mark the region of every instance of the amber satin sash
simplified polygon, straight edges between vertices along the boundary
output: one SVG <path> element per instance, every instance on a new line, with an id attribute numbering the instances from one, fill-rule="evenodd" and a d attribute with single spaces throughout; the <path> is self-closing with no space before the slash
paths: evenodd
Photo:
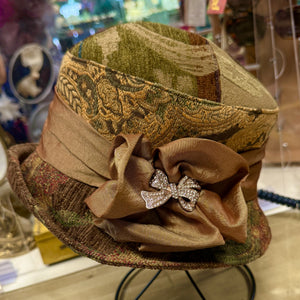
<path id="1" fill-rule="evenodd" d="M 37 150 L 42 159 L 46 161 L 65 174 L 84 183 L 97 187 L 96 191 L 85 201 L 95 216 L 95 224 L 118 242 L 136 242 L 141 251 L 167 252 L 193 250 L 223 245 L 227 239 L 244 242 L 247 236 L 247 208 L 246 201 L 256 200 L 256 187 L 264 152 L 263 148 L 238 154 L 223 144 L 210 140 L 198 138 L 184 138 L 173 141 L 156 149 L 152 149 L 150 141 L 141 134 L 131 135 L 118 135 L 113 142 L 106 140 L 84 120 L 70 109 L 56 96 L 51 105 L 41 140 Z M 166 175 L 170 183 L 178 183 L 185 175 L 197 181 L 202 186 L 195 209 L 190 212 L 184 210 L 172 196 L 165 204 L 154 209 L 147 209 L 141 191 L 159 192 L 149 184 L 156 169 L 162 170 Z"/>
<path id="2" fill-rule="evenodd" d="M 56 95 L 50 105 L 48 116 L 44 126 L 40 142 L 37 148 L 38 154 L 47 162 L 68 176 L 90 185 L 98 187 L 110 178 L 109 171 L 107 167 L 108 158 L 110 153 L 111 143 L 104 138 L 94 129 L 78 115 L 74 111 L 68 108 Z"/>

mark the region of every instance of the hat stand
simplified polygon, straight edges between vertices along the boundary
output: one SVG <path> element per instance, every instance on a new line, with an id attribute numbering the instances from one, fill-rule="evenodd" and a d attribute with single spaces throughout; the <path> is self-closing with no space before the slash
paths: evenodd
<path id="1" fill-rule="evenodd" d="M 115 300 L 125 299 L 124 296 L 126 289 L 131 282 L 132 279 L 140 274 L 140 272 L 146 272 L 149 270 L 141 269 L 137 269 L 133 268 L 124 276 L 117 289 L 115 296 Z M 256 290 L 256 285 L 254 276 L 252 272 L 248 266 L 244 265 L 235 267 L 245 279 L 249 288 L 249 300 L 253 300 L 255 296 Z M 163 270 L 158 270 L 152 278 L 144 287 L 134 299 L 136 300 L 140 299 L 153 282 L 155 281 L 162 271 Z M 190 282 L 195 289 L 199 297 L 199 299 L 206 300 L 205 296 L 203 294 L 194 280 L 189 271 L 184 271 Z"/>

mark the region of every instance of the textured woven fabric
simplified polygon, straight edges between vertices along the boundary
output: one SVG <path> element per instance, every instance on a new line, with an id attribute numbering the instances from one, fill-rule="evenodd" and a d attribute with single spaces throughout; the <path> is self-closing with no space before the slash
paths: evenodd
<path id="1" fill-rule="evenodd" d="M 243 68 L 233 61 L 226 53 L 211 42 L 197 34 L 184 31 L 160 24 L 148 23 L 132 23 L 116 26 L 108 29 L 101 34 L 88 38 L 73 48 L 70 53 L 76 57 L 99 63 L 110 68 L 154 83 L 158 83 L 168 88 L 200 98 L 231 105 L 261 109 L 276 109 L 276 104 L 270 95 L 260 83 Z"/>
<path id="2" fill-rule="evenodd" d="M 104 137 L 111 140 L 119 133 L 137 133 L 142 132 L 151 140 L 154 145 L 161 145 L 173 140 L 184 137 L 201 137 L 215 140 L 224 143 L 235 151 L 243 151 L 261 147 L 266 141 L 269 133 L 277 117 L 277 110 L 274 100 L 256 80 L 257 89 L 253 88 L 256 93 L 260 94 L 259 89 L 263 92 L 261 101 L 267 102 L 267 107 L 274 105 L 273 109 L 262 107 L 258 108 L 243 106 L 242 100 L 246 99 L 243 94 L 243 90 L 237 86 L 224 88 L 224 95 L 236 89 L 233 95 L 240 100 L 239 106 L 226 105 L 207 100 L 210 93 L 209 89 L 203 88 L 203 93 L 208 93 L 207 97 L 201 98 L 194 97 L 177 90 L 167 88 L 160 84 L 149 82 L 133 76 L 113 70 L 92 61 L 80 60 L 68 53 L 64 58 L 61 66 L 57 88 L 57 93 L 67 105 L 86 120 Z M 234 67 L 240 68 L 236 63 Z M 244 81 L 247 87 L 248 82 Z M 252 77 L 248 75 L 250 81 Z"/>

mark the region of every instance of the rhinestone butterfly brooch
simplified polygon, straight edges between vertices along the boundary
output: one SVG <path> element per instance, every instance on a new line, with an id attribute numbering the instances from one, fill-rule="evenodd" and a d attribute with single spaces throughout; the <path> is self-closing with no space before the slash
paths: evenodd
<path id="1" fill-rule="evenodd" d="M 185 176 L 180 180 L 178 184 L 173 183 L 169 183 L 167 175 L 161 170 L 156 169 L 153 177 L 150 182 L 150 186 L 158 190 L 157 192 L 141 191 L 141 195 L 144 200 L 146 204 L 146 208 L 151 209 L 158 207 L 164 204 L 171 198 L 177 199 L 181 207 L 186 211 L 190 212 L 194 210 L 199 196 L 199 192 L 201 188 L 200 184 L 195 180 L 187 176 Z"/>

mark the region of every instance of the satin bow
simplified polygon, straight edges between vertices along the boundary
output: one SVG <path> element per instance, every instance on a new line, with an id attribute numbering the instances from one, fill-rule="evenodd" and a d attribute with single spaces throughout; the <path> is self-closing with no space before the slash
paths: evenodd
<path id="1" fill-rule="evenodd" d="M 92 194 L 85 201 L 96 217 L 95 224 L 117 241 L 126 242 L 136 242 L 141 251 L 163 252 L 186 251 L 224 245 L 226 238 L 239 242 L 245 242 L 247 235 L 247 206 L 241 188 L 241 182 L 248 172 L 248 166 L 246 160 L 229 148 L 215 141 L 197 138 L 189 138 L 179 139 L 154 149 L 148 139 L 142 135 L 128 135 L 122 134 L 115 138 L 109 160 L 110 179 L 105 182 Z"/>
<path id="2" fill-rule="evenodd" d="M 169 183 L 168 178 L 164 172 L 156 168 L 153 179 L 150 182 L 150 186 L 159 190 L 158 192 L 154 192 L 142 191 L 141 194 L 142 197 L 146 203 L 146 207 L 149 209 L 153 209 L 160 206 L 165 204 L 171 197 L 179 201 L 179 203 L 183 209 L 189 212 L 194 210 L 199 197 L 199 193 L 196 189 L 200 190 L 201 188 L 200 184 L 196 181 L 192 179 L 185 175 L 179 182 L 177 186 L 175 183 Z"/>

